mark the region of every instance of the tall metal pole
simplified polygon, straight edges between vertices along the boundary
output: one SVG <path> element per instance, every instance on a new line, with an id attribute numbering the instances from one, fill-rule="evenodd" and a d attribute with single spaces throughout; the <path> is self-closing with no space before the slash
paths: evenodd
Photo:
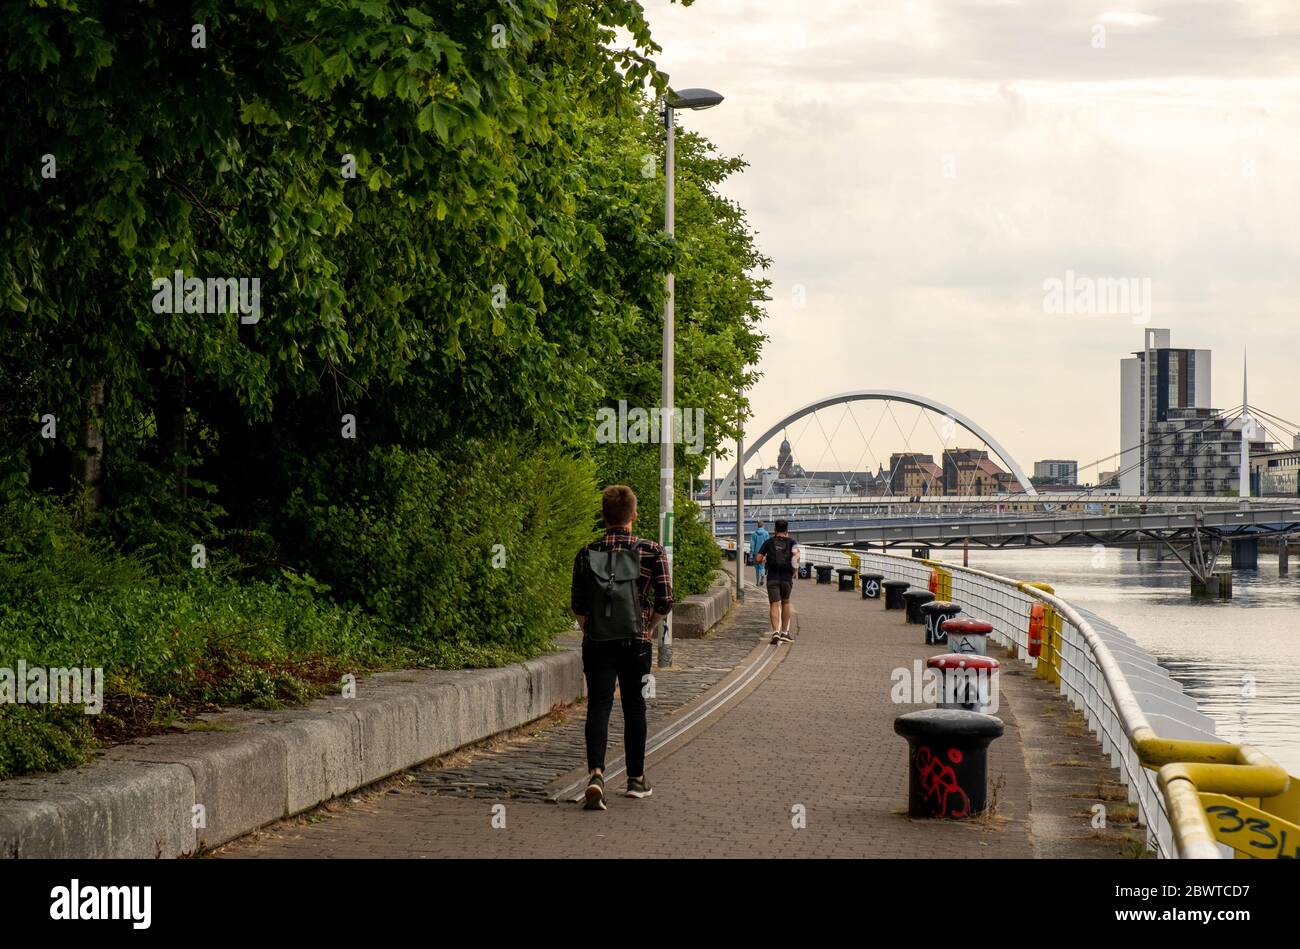
<path id="1" fill-rule="evenodd" d="M 1240 452 L 1239 488 L 1238 494 L 1240 499 L 1248 499 L 1251 495 L 1250 449 L 1249 442 L 1254 433 L 1254 423 L 1249 411 L 1247 385 L 1247 369 L 1245 352 L 1243 350 L 1243 411 L 1241 431 L 1242 438 Z"/>
<path id="2" fill-rule="evenodd" d="M 737 491 L 736 524 L 736 545 L 737 549 L 736 568 L 736 582 L 737 600 L 744 601 L 744 489 L 745 479 L 743 469 L 744 450 L 743 445 L 743 426 L 737 440 L 737 461 L 735 482 Z"/>
<path id="3" fill-rule="evenodd" d="M 660 507 L 659 542 L 665 549 L 668 566 L 671 575 L 673 560 L 674 479 L 674 374 L 675 370 L 674 301 L 675 285 L 674 272 L 667 273 L 663 323 L 662 387 L 660 422 Z M 674 193 L 675 158 L 674 109 L 664 99 L 665 145 L 665 233 L 671 237 L 675 232 Z M 663 620 L 658 662 L 661 669 L 672 665 L 672 614 Z"/>
<path id="4" fill-rule="evenodd" d="M 711 455 L 710 462 L 710 519 L 711 537 L 716 537 L 716 511 L 715 506 L 717 481 L 716 480 L 715 469 L 716 457 Z"/>

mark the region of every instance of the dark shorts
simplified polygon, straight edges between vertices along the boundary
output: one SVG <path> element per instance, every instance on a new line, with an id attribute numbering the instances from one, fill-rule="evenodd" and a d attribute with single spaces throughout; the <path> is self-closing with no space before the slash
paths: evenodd
<path id="1" fill-rule="evenodd" d="M 785 580 L 779 581 L 768 580 L 767 589 L 770 603 L 784 602 L 790 599 L 792 587 L 792 581 Z"/>

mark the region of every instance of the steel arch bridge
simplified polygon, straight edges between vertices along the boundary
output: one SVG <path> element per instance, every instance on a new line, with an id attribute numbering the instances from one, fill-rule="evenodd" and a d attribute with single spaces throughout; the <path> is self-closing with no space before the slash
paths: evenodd
<path id="1" fill-rule="evenodd" d="M 985 429 L 967 416 L 941 403 L 923 396 L 892 390 L 864 389 L 846 392 L 819 399 L 798 409 L 771 427 L 745 451 L 744 455 L 719 486 L 717 494 L 724 497 L 736 480 L 737 472 L 771 439 L 791 424 L 808 415 L 832 406 L 859 401 L 899 401 L 943 414 L 982 440 L 1016 478 L 1028 496 L 1034 496 L 1038 493 L 1009 452 Z"/>

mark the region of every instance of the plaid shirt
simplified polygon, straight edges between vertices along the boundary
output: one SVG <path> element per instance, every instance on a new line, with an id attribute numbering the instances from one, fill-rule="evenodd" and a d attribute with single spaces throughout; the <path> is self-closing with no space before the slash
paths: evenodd
<path id="1" fill-rule="evenodd" d="M 636 536 L 627 528 L 608 528 L 604 537 L 579 551 L 574 560 L 571 593 L 571 609 L 575 614 L 585 617 L 591 613 L 586 581 L 589 568 L 586 556 L 586 550 L 636 549 L 640 552 L 641 578 L 639 594 L 642 611 L 642 638 L 648 641 L 652 640 L 654 630 L 648 627 L 651 611 L 666 615 L 671 612 L 673 605 L 671 579 L 665 549 L 656 542 Z"/>

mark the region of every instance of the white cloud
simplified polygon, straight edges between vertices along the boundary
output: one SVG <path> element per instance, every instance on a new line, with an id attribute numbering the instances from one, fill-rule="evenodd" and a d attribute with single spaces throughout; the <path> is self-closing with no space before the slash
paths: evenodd
<path id="1" fill-rule="evenodd" d="M 1101 23 L 1109 25 L 1117 25 L 1137 28 L 1161 22 L 1161 18 L 1147 14 L 1137 12 L 1117 11 L 1102 13 L 1098 19 Z"/>
<path id="2" fill-rule="evenodd" d="M 652 0 L 646 10 L 675 84 L 714 87 L 728 97 L 722 107 L 682 119 L 752 165 L 727 191 L 745 206 L 775 267 L 763 380 L 754 388 L 751 438 L 814 396 L 866 386 L 918 391 L 970 413 L 1006 444 L 1025 468 L 1043 456 L 1095 459 L 1118 448 L 1118 360 L 1141 342 L 1141 329 L 1124 316 L 1049 316 L 1042 310 L 1042 281 L 1071 269 L 1080 275 L 1151 277 L 1154 325 L 1171 327 L 1176 344 L 1217 349 L 1215 397 L 1225 407 L 1239 400 L 1239 349 L 1252 341 L 1252 400 L 1283 417 L 1300 418 L 1291 379 L 1300 284 L 1300 4 L 1270 0 L 1150 0 L 1137 9 L 1108 9 L 1085 3 L 912 2 L 800 4 L 706 0 L 689 8 Z M 1090 29 L 1099 21 L 1110 23 L 1105 50 L 1092 49 Z M 807 308 L 792 308 L 790 287 L 807 286 Z M 840 456 L 862 453 L 841 439 Z"/>

